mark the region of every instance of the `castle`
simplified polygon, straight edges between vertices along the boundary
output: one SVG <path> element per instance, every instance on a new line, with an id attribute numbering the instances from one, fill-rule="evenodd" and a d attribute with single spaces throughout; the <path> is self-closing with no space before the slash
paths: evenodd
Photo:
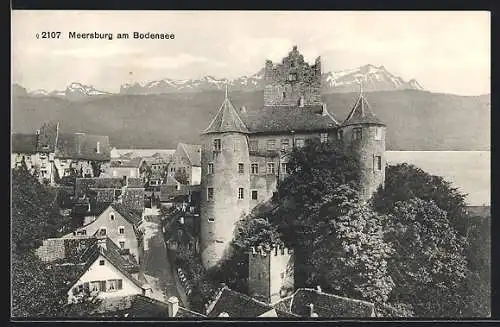
<path id="1" fill-rule="evenodd" d="M 318 138 L 323 142 L 331 140 L 342 140 L 341 144 L 351 146 L 359 156 L 361 173 L 361 195 L 364 200 L 368 199 L 379 186 L 384 184 L 385 174 L 385 125 L 373 114 L 362 90 L 345 122 L 339 123 L 328 111 L 325 104 L 321 100 L 321 62 L 319 56 L 313 65 L 307 63 L 295 47 L 278 65 L 266 60 L 265 68 L 264 107 L 253 110 L 243 107 L 236 109 L 231 102 L 226 88 L 225 99 L 216 115 L 202 134 L 201 166 L 201 255 L 203 264 L 207 268 L 213 267 L 230 253 L 229 245 L 232 240 L 235 224 L 258 204 L 271 198 L 279 180 L 287 176 L 287 154 L 292 148 L 304 146 L 307 139 Z"/>

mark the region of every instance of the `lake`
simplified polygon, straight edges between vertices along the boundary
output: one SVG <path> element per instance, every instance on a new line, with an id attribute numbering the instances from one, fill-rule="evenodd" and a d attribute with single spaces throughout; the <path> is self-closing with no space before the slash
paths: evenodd
<path id="1" fill-rule="evenodd" d="M 441 176 L 450 182 L 461 191 L 468 194 L 467 201 L 469 205 L 479 206 L 484 204 L 489 206 L 491 202 L 490 151 L 387 151 L 386 156 L 388 164 L 395 164 L 405 162 L 416 166 L 431 174 Z"/>

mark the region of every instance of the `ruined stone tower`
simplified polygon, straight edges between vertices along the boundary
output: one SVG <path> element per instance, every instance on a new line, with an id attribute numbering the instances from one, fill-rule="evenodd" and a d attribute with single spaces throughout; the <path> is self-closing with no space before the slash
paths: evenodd
<path id="1" fill-rule="evenodd" d="M 213 267 L 228 255 L 236 222 L 249 212 L 250 164 L 247 137 L 248 130 L 229 100 L 226 87 L 226 96 L 217 114 L 208 127 L 203 133 L 201 161 L 202 169 L 201 187 L 202 191 L 201 202 L 201 255 L 203 264 L 207 268 Z"/>
<path id="2" fill-rule="evenodd" d="M 372 112 L 369 104 L 361 88 L 359 97 L 347 118 L 341 125 L 338 130 L 338 137 L 343 140 L 344 146 L 358 156 L 361 170 L 360 187 L 360 194 L 363 200 L 368 200 L 379 187 L 384 185 L 385 179 L 385 168 L 386 164 L 385 153 L 386 148 L 385 141 L 386 128 L 384 123 Z"/>

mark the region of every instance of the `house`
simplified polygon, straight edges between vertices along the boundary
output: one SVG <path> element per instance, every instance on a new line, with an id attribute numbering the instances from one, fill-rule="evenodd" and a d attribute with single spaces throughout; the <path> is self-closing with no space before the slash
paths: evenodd
<path id="1" fill-rule="evenodd" d="M 118 247 L 108 237 L 99 238 L 95 244 L 89 247 L 78 257 L 69 262 L 64 262 L 61 266 L 71 266 L 78 269 L 79 273 L 75 281 L 70 284 L 67 291 L 68 303 L 80 302 L 78 301 L 86 296 L 95 296 L 98 298 L 105 298 L 132 295 L 146 294 L 148 287 L 147 283 L 139 281 L 133 274 L 139 273 L 139 267 L 135 261 L 122 253 Z"/>
<path id="2" fill-rule="evenodd" d="M 80 198 L 90 198 L 102 203 L 120 201 L 129 207 L 139 210 L 144 210 L 144 204 L 145 190 L 143 181 L 139 178 L 128 178 L 77 178 L 75 182 L 75 197 Z"/>
<path id="3" fill-rule="evenodd" d="M 111 203 L 95 220 L 79 228 L 73 232 L 62 237 L 65 238 L 72 238 L 80 236 L 88 236 L 107 237 L 124 253 L 130 253 L 140 263 L 142 259 L 143 247 L 143 232 L 139 229 L 142 222 L 142 212 L 129 208 L 122 204 L 118 203 Z"/>
<path id="4" fill-rule="evenodd" d="M 144 159 L 138 157 L 134 158 L 124 158 L 119 158 L 110 160 L 109 168 L 105 172 L 107 176 L 114 177 L 120 177 L 139 178 L 141 177 L 141 173 L 140 169 L 144 161 Z"/>
<path id="5" fill-rule="evenodd" d="M 200 313 L 192 311 L 179 305 L 179 300 L 175 297 L 170 297 L 166 303 L 141 294 L 120 296 L 103 298 L 97 306 L 89 310 L 89 307 L 79 303 L 71 305 L 66 312 L 66 316 L 71 317 L 81 317 L 126 318 L 202 318 L 207 316 Z"/>
<path id="6" fill-rule="evenodd" d="M 36 175 L 40 181 L 52 184 L 56 183 L 61 179 L 68 176 L 92 177 L 99 176 L 100 172 L 110 160 L 110 153 L 109 140 L 108 136 L 87 134 L 85 133 L 60 133 L 58 122 L 49 122 L 43 124 L 41 128 L 34 134 L 12 134 L 11 167 L 14 168 L 18 166 L 23 162 L 31 173 Z"/>
<path id="7" fill-rule="evenodd" d="M 169 221 L 165 224 L 164 229 L 165 231 L 164 238 L 170 250 L 174 250 L 175 251 L 182 248 L 199 253 L 199 215 L 191 213 L 188 211 L 178 210 L 170 215 Z"/>
<path id="8" fill-rule="evenodd" d="M 343 297 L 323 292 L 319 286 L 317 289 L 301 288 L 297 289 L 293 294 L 280 300 L 272 305 L 278 311 L 302 317 L 340 318 L 367 318 L 376 316 L 375 309 L 375 305 L 372 303 L 355 299 Z"/>
<path id="9" fill-rule="evenodd" d="M 225 286 L 224 285 L 219 291 L 214 300 L 206 306 L 206 313 L 207 317 L 240 317 L 244 318 L 249 317 L 278 317 L 278 314 L 275 308 L 263 302 L 257 300 L 244 294 L 234 291 Z"/>
<path id="10" fill-rule="evenodd" d="M 192 144 L 179 143 L 172 160 L 168 168 L 168 172 L 169 176 L 175 177 L 181 182 L 176 176 L 183 175 L 187 178 L 186 182 L 191 185 L 199 185 L 201 182 L 201 146 Z"/>

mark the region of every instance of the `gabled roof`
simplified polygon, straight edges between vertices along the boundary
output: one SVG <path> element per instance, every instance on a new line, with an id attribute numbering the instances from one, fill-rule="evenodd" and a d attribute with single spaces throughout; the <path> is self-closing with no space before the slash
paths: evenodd
<path id="1" fill-rule="evenodd" d="M 110 167 L 117 168 L 115 167 L 130 168 L 139 168 L 143 161 L 143 159 L 139 157 L 130 158 L 126 158 L 120 157 L 121 158 L 112 159 L 110 162 Z"/>
<path id="2" fill-rule="evenodd" d="M 182 150 L 192 166 L 201 166 L 201 145 L 179 143 L 179 144 L 178 148 Z"/>
<path id="3" fill-rule="evenodd" d="M 59 133 L 55 153 L 55 157 L 60 158 L 67 158 L 87 160 L 106 161 L 110 160 L 110 149 L 108 136 L 87 134 L 83 133 Z M 99 152 L 97 152 L 97 145 L 99 142 Z"/>
<path id="4" fill-rule="evenodd" d="M 216 317 L 224 312 L 230 315 L 228 317 L 257 317 L 265 313 L 274 309 L 274 308 L 266 304 L 241 293 L 233 291 L 226 287 L 224 287 L 217 298 L 214 306 L 207 315 L 209 317 Z"/>
<path id="5" fill-rule="evenodd" d="M 121 215 L 129 222 L 133 225 L 138 225 L 142 220 L 142 213 L 136 210 L 129 208 L 122 204 L 118 203 L 113 203 L 112 202 L 111 207 L 115 210 Z"/>
<path id="6" fill-rule="evenodd" d="M 138 294 L 136 295 L 110 297 L 102 299 L 98 306 L 89 310 L 89 307 L 81 304 L 74 304 L 69 306 L 69 310 L 66 312 L 69 317 L 87 317 L 91 316 L 96 317 L 116 317 L 139 318 L 168 318 L 168 304 L 164 302 L 142 295 Z M 206 316 L 179 306 L 176 316 L 178 318 L 189 317 L 204 317 Z"/>
<path id="7" fill-rule="evenodd" d="M 266 106 L 259 108 L 247 108 L 244 112 L 240 113 L 242 119 L 250 132 L 251 133 L 290 133 L 291 131 L 300 132 L 323 131 L 336 129 L 339 125 L 333 116 L 321 105 L 305 105 L 304 107 L 292 106 Z"/>
<path id="8" fill-rule="evenodd" d="M 207 129 L 204 130 L 203 133 L 217 133 L 232 132 L 247 133 L 249 132 L 247 128 L 229 99 L 226 85 L 226 91 L 225 98 L 219 110 L 214 118 L 211 122 Z"/>
<path id="9" fill-rule="evenodd" d="M 361 90 L 360 94 L 346 120 L 342 124 L 342 126 L 345 126 L 359 124 L 370 124 L 386 126 L 377 116 L 376 118 L 375 114 L 371 110 L 370 106 L 364 95 Z"/>
<path id="10" fill-rule="evenodd" d="M 34 134 L 21 134 L 15 133 L 13 134 L 12 135 L 12 145 L 11 152 L 14 153 L 35 153 L 37 152 L 36 145 L 36 135 Z"/>
<path id="11" fill-rule="evenodd" d="M 374 313 L 374 304 L 369 302 L 338 296 L 324 292 L 320 292 L 314 289 L 300 288 L 292 295 L 281 300 L 273 305 L 277 310 L 286 312 L 301 316 L 310 316 L 310 304 L 313 304 L 313 310 L 319 317 L 336 318 L 352 318 L 371 317 Z"/>

